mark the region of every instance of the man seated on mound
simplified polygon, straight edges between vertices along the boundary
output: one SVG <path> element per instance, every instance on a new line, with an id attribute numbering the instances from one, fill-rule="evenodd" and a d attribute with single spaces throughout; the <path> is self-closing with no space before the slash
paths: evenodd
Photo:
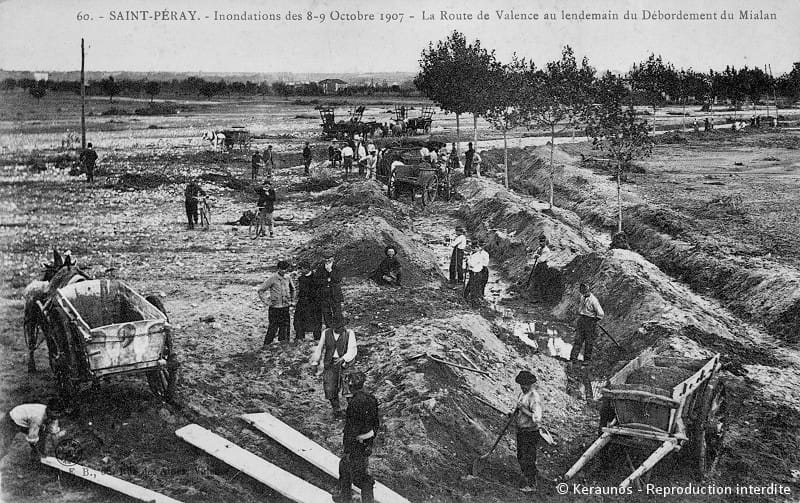
<path id="1" fill-rule="evenodd" d="M 393 286 L 400 286 L 401 282 L 401 266 L 396 257 L 396 249 L 390 245 L 385 248 L 385 257 L 380 264 L 378 268 L 371 276 L 372 279 L 379 284 Z"/>

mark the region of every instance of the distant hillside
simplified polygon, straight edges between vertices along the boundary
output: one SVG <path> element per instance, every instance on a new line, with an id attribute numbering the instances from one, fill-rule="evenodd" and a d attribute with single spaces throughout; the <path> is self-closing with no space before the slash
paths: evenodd
<path id="1" fill-rule="evenodd" d="M 390 84 L 394 82 L 399 83 L 412 80 L 416 74 L 411 72 L 389 72 L 352 74 L 334 73 L 299 73 L 283 72 L 261 73 L 232 73 L 210 72 L 111 72 L 89 71 L 87 75 L 87 80 L 100 80 L 111 75 L 116 79 L 164 81 L 181 80 L 191 76 L 200 77 L 207 80 L 223 80 L 227 82 L 245 82 L 250 81 L 255 83 L 280 81 L 290 82 L 318 81 L 330 78 L 337 78 L 349 83 L 367 83 L 371 81 L 377 83 L 386 82 Z M 66 72 L 49 72 L 37 70 L 35 73 L 48 73 L 48 80 L 61 81 L 76 81 L 80 79 L 80 71 Z M 9 71 L 0 69 L 0 80 L 8 78 L 21 79 L 34 77 L 34 71 Z"/>

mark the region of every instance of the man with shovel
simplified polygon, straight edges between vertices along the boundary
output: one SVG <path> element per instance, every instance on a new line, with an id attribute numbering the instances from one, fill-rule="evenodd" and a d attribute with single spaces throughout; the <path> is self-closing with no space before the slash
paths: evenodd
<path id="1" fill-rule="evenodd" d="M 577 363 L 582 346 L 584 350 L 584 357 L 583 366 L 588 366 L 592 353 L 594 342 L 596 335 L 596 328 L 598 323 L 604 316 L 604 312 L 597 298 L 591 293 L 587 284 L 581 283 L 579 288 L 581 294 L 576 331 L 576 336 L 570 356 L 570 362 Z"/>
<path id="2" fill-rule="evenodd" d="M 521 394 L 518 400 L 517 409 L 512 414 L 516 413 L 516 419 L 517 435 L 516 439 L 517 449 L 517 457 L 525 482 L 520 491 L 525 492 L 531 492 L 535 491 L 538 473 L 536 466 L 537 452 L 537 446 L 540 436 L 539 430 L 542 418 L 542 401 L 540 395 L 533 386 L 537 381 L 537 377 L 527 370 L 519 371 L 515 381 L 521 388 Z"/>

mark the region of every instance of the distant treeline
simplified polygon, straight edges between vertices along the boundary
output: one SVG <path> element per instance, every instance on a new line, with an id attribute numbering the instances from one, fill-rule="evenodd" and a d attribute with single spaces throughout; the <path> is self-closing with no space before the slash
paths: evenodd
<path id="1" fill-rule="evenodd" d="M 196 77 L 189 77 L 185 79 L 168 81 L 131 80 L 127 79 L 116 80 L 112 77 L 88 82 L 86 90 L 88 95 L 108 96 L 111 101 L 117 95 L 135 96 L 146 94 L 152 98 L 160 94 L 175 96 L 192 96 L 209 98 L 220 95 L 253 96 L 263 95 L 294 96 L 315 96 L 319 95 L 354 96 L 391 95 L 398 96 L 419 95 L 412 83 L 377 86 L 367 85 L 352 85 L 334 92 L 324 92 L 323 88 L 316 82 L 293 84 L 282 82 L 269 83 L 265 82 L 212 81 Z M 2 81 L 2 90 L 13 90 L 18 88 L 43 94 L 48 91 L 80 93 L 80 81 L 37 80 L 29 78 L 16 79 L 7 78 Z"/>

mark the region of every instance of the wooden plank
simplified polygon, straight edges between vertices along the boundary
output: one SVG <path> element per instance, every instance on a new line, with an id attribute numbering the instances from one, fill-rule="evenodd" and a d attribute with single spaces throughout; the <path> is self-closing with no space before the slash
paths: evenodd
<path id="1" fill-rule="evenodd" d="M 82 465 L 74 464 L 66 465 L 54 457 L 44 457 L 39 461 L 43 464 L 91 482 L 114 490 L 138 500 L 153 503 L 182 503 L 172 498 L 112 476 Z"/>
<path id="2" fill-rule="evenodd" d="M 264 412 L 255 414 L 245 414 L 240 417 L 255 428 L 269 436 L 291 451 L 331 476 L 338 479 L 339 458 L 329 451 L 315 442 L 268 413 Z M 408 500 L 377 481 L 374 487 L 374 498 L 377 503 L 408 503 Z"/>
<path id="3" fill-rule="evenodd" d="M 196 424 L 191 424 L 176 430 L 176 435 L 189 443 L 273 489 L 284 496 L 299 503 L 333 503 L 331 494 L 282 469 L 204 428 Z"/>

